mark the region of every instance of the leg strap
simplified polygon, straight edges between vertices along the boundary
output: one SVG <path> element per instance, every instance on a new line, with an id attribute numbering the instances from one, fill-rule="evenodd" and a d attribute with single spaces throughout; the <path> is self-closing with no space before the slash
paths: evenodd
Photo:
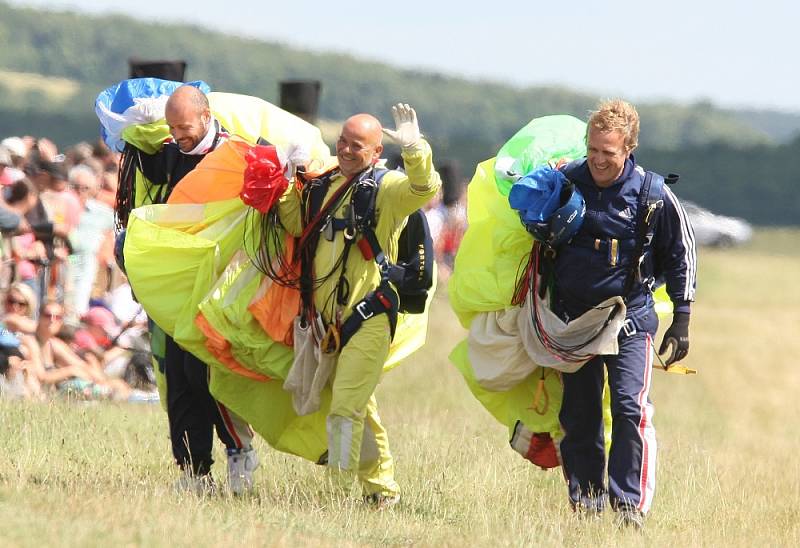
<path id="1" fill-rule="evenodd" d="M 374 316 L 385 312 L 388 316 L 392 339 L 394 336 L 397 323 L 398 297 L 395 291 L 386 283 L 382 283 L 376 290 L 370 293 L 353 307 L 353 312 L 343 324 L 341 328 L 341 347 L 344 347 L 350 339 L 360 328 L 363 322 Z"/>

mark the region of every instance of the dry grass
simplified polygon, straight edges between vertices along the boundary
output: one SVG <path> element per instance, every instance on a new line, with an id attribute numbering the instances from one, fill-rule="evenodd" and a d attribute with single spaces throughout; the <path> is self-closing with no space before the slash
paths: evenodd
<path id="1" fill-rule="evenodd" d="M 543 472 L 529 465 L 508 447 L 504 428 L 492 420 L 470 395 L 456 370 L 446 360 L 450 349 L 463 335 L 442 296 L 436 304 L 430 344 L 414 359 L 387 376 L 379 390 L 381 412 L 390 433 L 405 499 L 394 511 L 377 513 L 327 494 L 323 469 L 259 446 L 264 462 L 258 473 L 258 495 L 247 499 L 201 499 L 173 494 L 169 488 L 176 474 L 169 461 L 165 417 L 158 408 L 122 405 L 40 404 L 0 403 L 0 546 L 68 545 L 73 546 L 140 545 L 154 546 L 287 545 L 293 546 L 403 544 L 434 545 L 705 546 L 800 546 L 800 423 L 800 376 L 795 361 L 800 352 L 800 294 L 795 287 L 800 273 L 797 231 L 760 231 L 752 246 L 728 251 L 702 250 L 699 297 L 693 316 L 690 364 L 701 371 L 695 378 L 655 373 L 654 394 L 660 449 L 656 500 L 644 533 L 616 530 L 612 516 L 590 523 L 576 521 L 567 508 L 565 488 L 559 471 Z"/>

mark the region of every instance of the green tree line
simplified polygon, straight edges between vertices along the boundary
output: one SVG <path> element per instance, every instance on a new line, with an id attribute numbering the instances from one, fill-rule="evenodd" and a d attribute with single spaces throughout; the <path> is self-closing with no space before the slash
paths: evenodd
<path id="1" fill-rule="evenodd" d="M 193 26 L 155 24 L 117 15 L 95 16 L 12 7 L 0 1 L 0 69 L 68 78 L 81 84 L 71 98 L 58 102 L 41 93 L 15 93 L 0 81 L 0 134 L 29 134 L 52 137 L 60 145 L 96 138 L 99 129 L 93 113 L 93 101 L 100 90 L 128 76 L 128 58 L 179 58 L 188 61 L 187 79 L 205 79 L 215 90 L 249 94 L 277 103 L 280 80 L 312 78 L 322 81 L 320 117 L 337 121 L 359 111 L 373 112 L 384 121 L 390 121 L 389 106 L 398 101 L 411 102 L 419 112 L 423 131 L 434 145 L 438 161 L 452 163 L 463 176 L 469 177 L 476 163 L 494 155 L 503 143 L 530 119 L 547 114 L 567 113 L 584 119 L 599 97 L 554 86 L 519 88 L 491 82 L 478 82 L 427 72 L 401 69 L 340 54 L 307 52 L 275 43 L 230 36 Z M 638 105 L 642 117 L 641 154 L 655 170 L 681 171 L 685 179 L 675 191 L 713 209 L 743 217 L 760 224 L 798 224 L 798 220 L 784 199 L 778 216 L 767 207 L 754 207 L 752 165 L 762 165 L 764 156 L 797 156 L 797 142 L 778 146 L 758 124 L 749 124 L 734 113 L 703 102 L 686 106 L 664 103 Z M 787 189 L 793 175 L 779 163 L 771 172 L 771 186 Z M 726 196 L 715 195 L 724 177 Z M 762 196 L 776 196 L 775 192 L 764 192 Z"/>

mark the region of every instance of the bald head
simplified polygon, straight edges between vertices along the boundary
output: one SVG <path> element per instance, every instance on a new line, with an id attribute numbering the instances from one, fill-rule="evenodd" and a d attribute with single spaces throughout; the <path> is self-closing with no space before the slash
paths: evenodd
<path id="1" fill-rule="evenodd" d="M 358 135 L 369 141 L 372 144 L 381 144 L 382 138 L 382 127 L 378 119 L 370 114 L 361 113 L 352 116 L 345 121 L 342 132 L 346 131 L 353 135 Z"/>
<path id="2" fill-rule="evenodd" d="M 167 101 L 165 109 L 165 116 L 170 132 L 182 151 L 187 152 L 195 148 L 205 136 L 209 129 L 211 115 L 208 100 L 204 93 L 194 86 L 184 85 L 176 89 Z"/>
<path id="3" fill-rule="evenodd" d="M 359 173 L 378 160 L 383 150 L 382 141 L 382 127 L 378 119 L 371 115 L 362 113 L 352 116 L 345 121 L 340 135 L 337 141 L 336 149 L 340 170 L 345 177 L 351 177 Z"/>
<path id="4" fill-rule="evenodd" d="M 188 85 L 182 85 L 174 91 L 167 101 L 166 106 L 166 111 L 175 110 L 182 110 L 187 108 L 192 109 L 200 113 L 209 109 L 209 103 L 207 97 L 201 90 L 194 86 Z"/>

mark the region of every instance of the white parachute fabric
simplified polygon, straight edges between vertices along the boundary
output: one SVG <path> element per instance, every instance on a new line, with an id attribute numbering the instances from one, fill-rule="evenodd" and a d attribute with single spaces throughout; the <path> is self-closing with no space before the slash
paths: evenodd
<path id="1" fill-rule="evenodd" d="M 614 355 L 618 353 L 618 335 L 624 322 L 626 310 L 623 300 L 619 297 L 612 297 L 567 323 L 551 311 L 546 301 L 533 292 L 529 292 L 523 306 L 496 311 L 478 313 L 473 320 L 467 340 L 469 358 L 477 382 L 485 389 L 495 391 L 509 390 L 530 375 L 538 366 L 547 367 L 566 373 L 576 372 L 593 355 Z M 569 347 L 582 346 L 580 353 L 590 356 L 583 360 L 569 361 L 557 356 L 544 345 L 535 331 L 532 320 L 532 309 L 534 297 L 538 308 L 539 321 L 549 340 L 555 345 Z"/>
<path id="2" fill-rule="evenodd" d="M 105 131 L 106 141 L 111 143 L 115 150 L 122 148 L 122 133 L 125 128 L 131 125 L 151 123 L 164 118 L 165 106 L 169 96 L 162 96 L 158 97 L 134 98 L 134 104 L 121 113 L 115 113 L 104 103 L 96 103 L 95 111 Z"/>
<path id="3" fill-rule="evenodd" d="M 324 332 L 325 325 L 318 313 L 315 318 L 316 325 L 312 325 L 299 316 L 294 320 L 294 359 L 283 386 L 284 390 L 292 394 L 292 403 L 295 411 L 299 416 L 308 415 L 316 412 L 320 409 L 322 392 L 330 377 L 335 366 L 338 353 L 325 353 L 321 349 L 315 333 Z"/>

